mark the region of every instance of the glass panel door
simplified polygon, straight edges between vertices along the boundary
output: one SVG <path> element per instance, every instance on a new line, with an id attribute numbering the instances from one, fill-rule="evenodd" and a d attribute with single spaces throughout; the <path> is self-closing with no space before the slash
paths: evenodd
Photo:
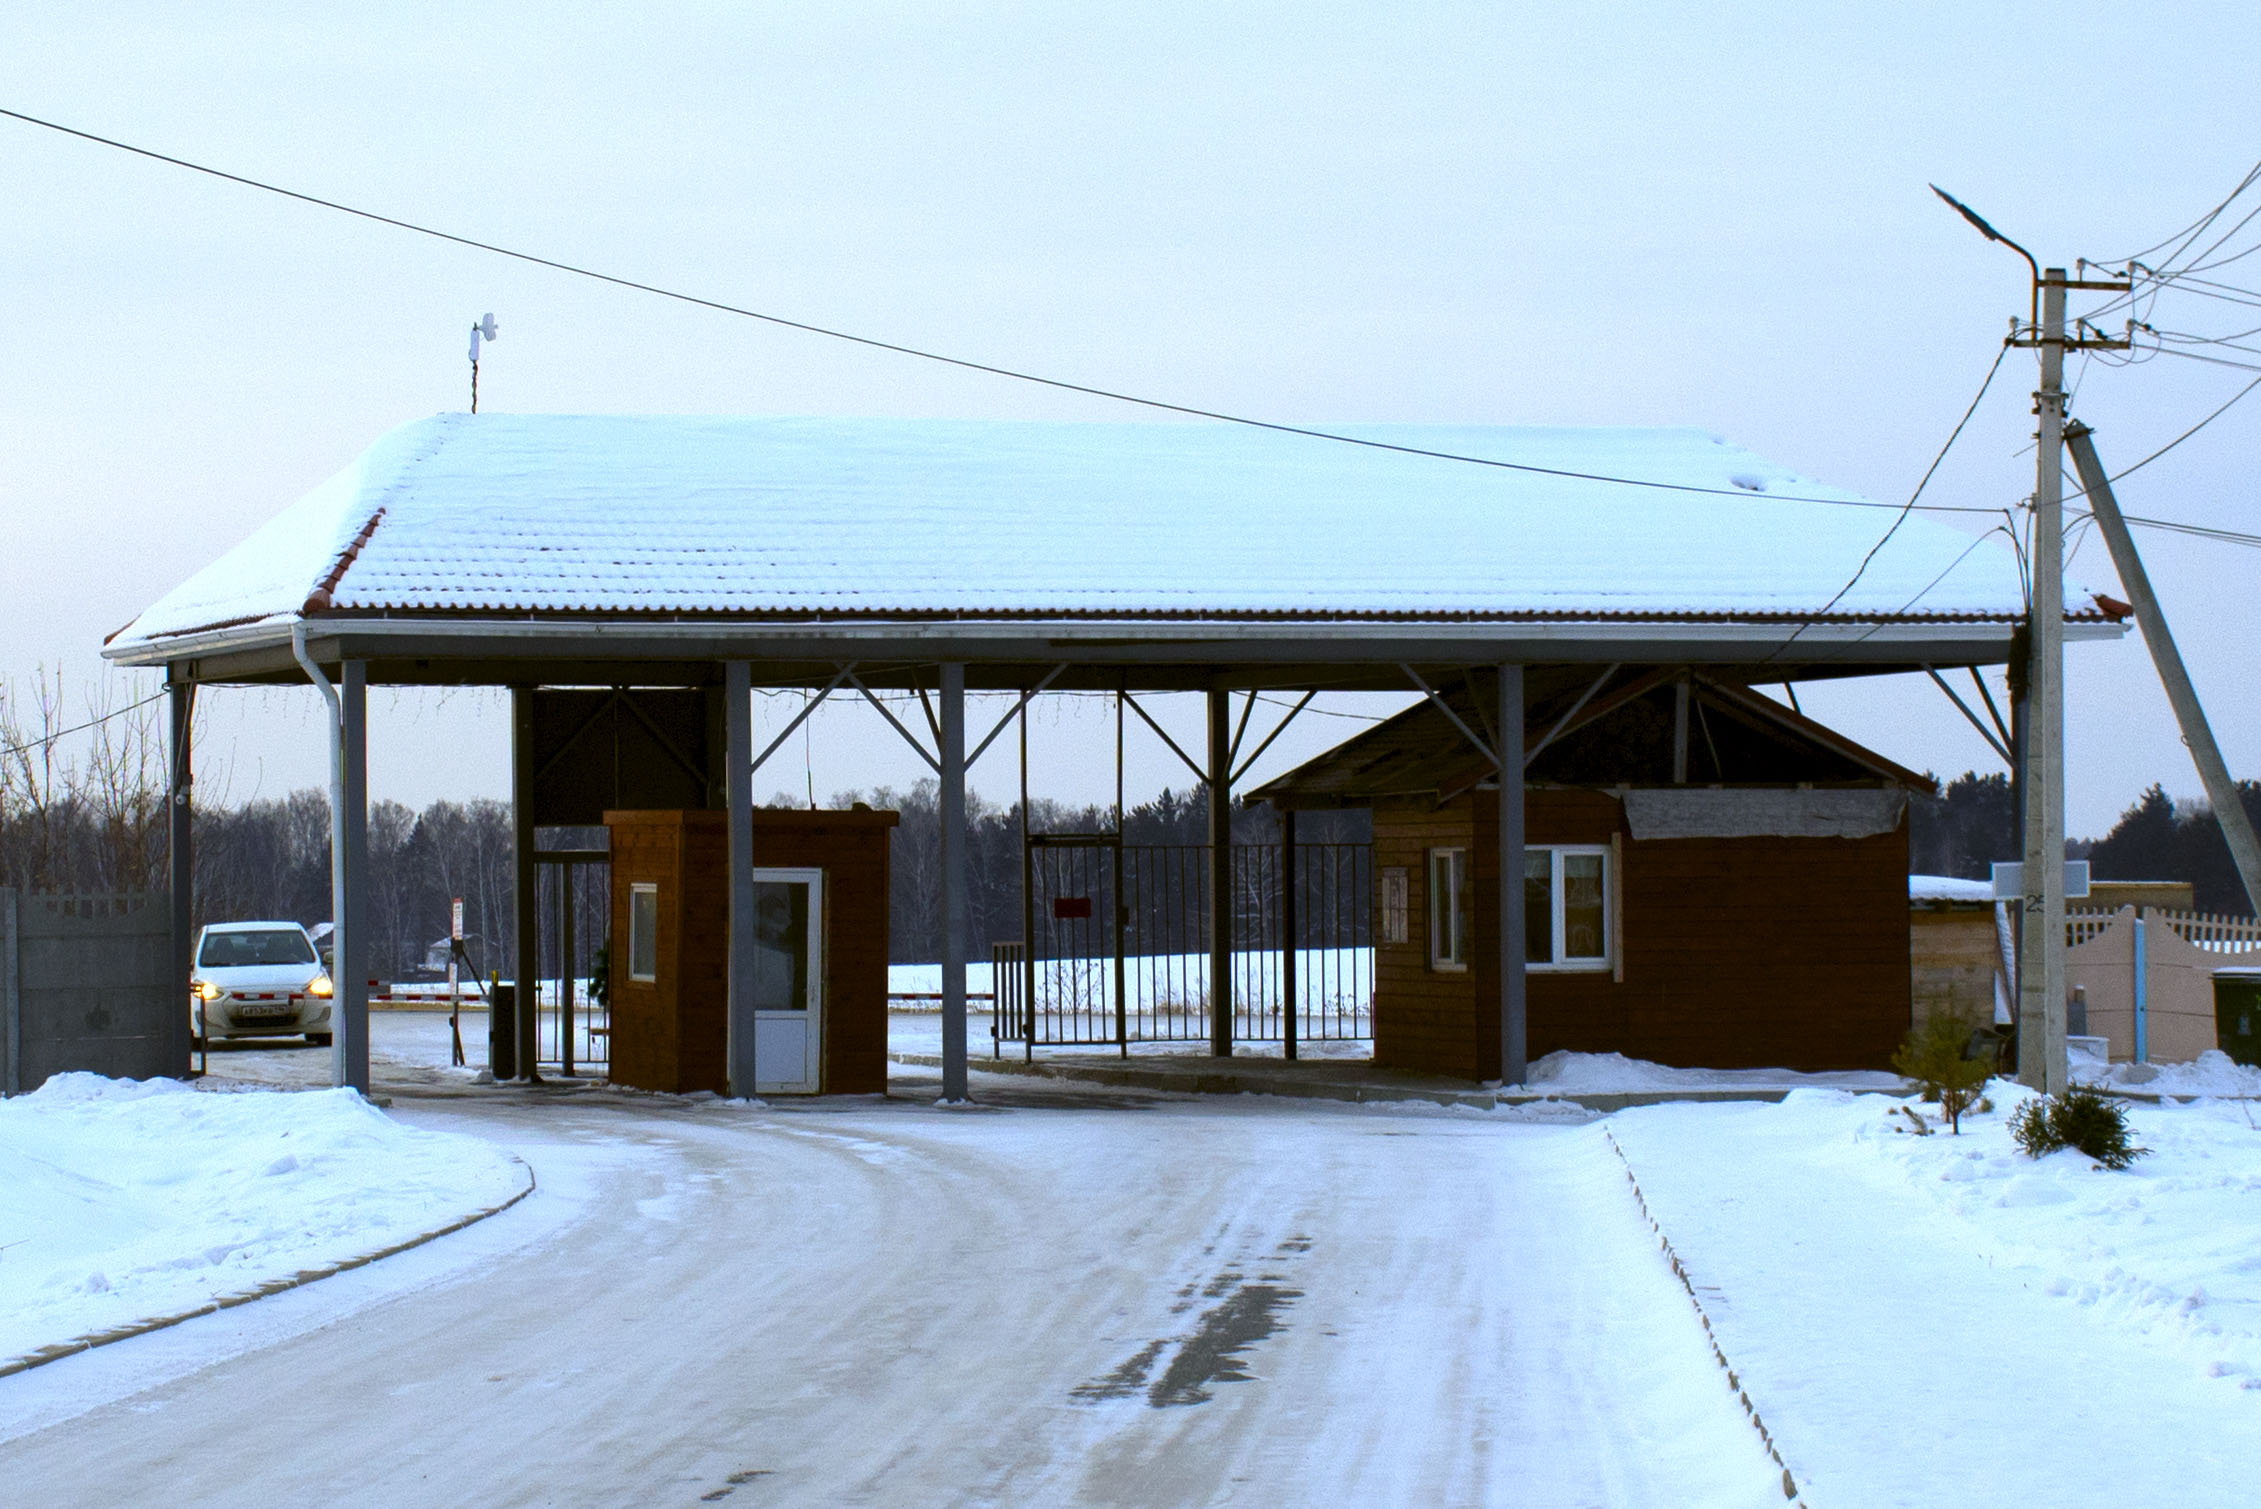
<path id="1" fill-rule="evenodd" d="M 817 1093 L 821 1088 L 821 1059 L 824 959 L 822 871 L 813 869 L 755 869 L 753 877 L 754 908 L 753 979 L 757 1092 L 762 1093 Z"/>

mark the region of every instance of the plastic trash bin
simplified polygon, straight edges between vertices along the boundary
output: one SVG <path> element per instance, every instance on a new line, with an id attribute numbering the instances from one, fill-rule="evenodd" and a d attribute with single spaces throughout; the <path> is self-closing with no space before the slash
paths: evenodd
<path id="1" fill-rule="evenodd" d="M 2213 976 L 2219 1047 L 2241 1065 L 2261 1066 L 2261 966 L 2223 967 L 2214 971 Z"/>

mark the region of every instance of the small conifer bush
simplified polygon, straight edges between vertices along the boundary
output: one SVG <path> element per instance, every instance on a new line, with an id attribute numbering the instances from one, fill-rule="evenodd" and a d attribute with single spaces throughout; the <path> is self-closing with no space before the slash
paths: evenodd
<path id="1" fill-rule="evenodd" d="M 2017 1144 L 2027 1155 L 2036 1159 L 2063 1148 L 2074 1148 L 2107 1168 L 2120 1171 L 2150 1150 L 2131 1144 L 2124 1107 L 2094 1090 L 2074 1085 L 2055 1096 L 2029 1101 L 2013 1113 L 2009 1127 Z"/>
<path id="2" fill-rule="evenodd" d="M 1939 1104 L 1954 1133 L 1959 1135 L 1959 1117 L 1978 1100 L 1995 1067 L 1991 1051 L 1984 1051 L 1977 1057 L 1967 1056 L 1976 1035 L 1969 1020 L 1948 1012 L 1938 1012 L 1913 1027 L 1891 1061 L 1895 1071 L 1923 1086 L 1923 1100 Z"/>

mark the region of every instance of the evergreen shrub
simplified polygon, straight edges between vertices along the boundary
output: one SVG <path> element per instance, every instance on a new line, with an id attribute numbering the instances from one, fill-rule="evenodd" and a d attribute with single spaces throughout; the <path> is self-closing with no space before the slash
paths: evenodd
<path id="1" fill-rule="evenodd" d="M 2131 1144 L 2124 1106 L 2087 1087 L 2073 1086 L 2053 1097 L 2028 1101 L 2013 1113 L 2009 1127 L 2017 1144 L 2029 1157 L 2038 1158 L 2063 1148 L 2074 1148 L 2107 1168 L 2120 1171 L 2150 1150 Z"/>

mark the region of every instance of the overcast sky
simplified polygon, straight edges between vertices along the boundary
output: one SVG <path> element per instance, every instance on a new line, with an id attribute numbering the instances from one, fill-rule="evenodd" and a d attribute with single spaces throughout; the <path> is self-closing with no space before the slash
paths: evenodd
<path id="1" fill-rule="evenodd" d="M 2048 261 L 2125 257 L 2203 214 L 2261 157 L 2261 11 L 2249 5 L 1948 4 L 1143 6 L 1031 5 L 99 5 L 16 2 L 0 12 L 0 105 L 462 232 L 783 314 L 1073 379 L 1280 419 L 1703 426 L 1827 481 L 1903 500 L 1968 402 L 2026 292 L 2023 264 L 1942 209 L 1924 185 L 1941 182 Z M 402 421 L 465 404 L 465 330 L 489 309 L 503 329 L 484 369 L 482 407 L 507 410 L 1136 418 L 1115 408 L 687 309 L 383 230 L 0 120 L 0 678 L 63 667 L 80 712 L 103 636 Z M 2071 651 L 2069 830 L 2096 834 L 2151 780 L 2187 797 L 2199 789 L 2138 639 Z M 2235 774 L 2261 775 L 2254 550 L 2151 534 L 2141 541 Z M 375 698 L 372 793 L 410 801 L 506 793 L 505 731 L 492 696 Z M 2118 466 L 2178 435 L 2252 374 L 2164 359 L 2081 371 L 2074 407 Z M 206 798 L 277 794 L 324 778 L 310 693 L 211 694 Z M 2251 530 L 2260 395 L 2123 485 L 2129 511 Z M 1806 707 L 1902 762 L 1950 776 L 1993 757 L 1920 680 L 1817 688 Z M 1936 500 L 2009 507 L 2031 491 L 2031 357 L 2015 353 L 1932 489 Z M 802 757 L 765 771 L 760 789 L 905 784 L 923 771 L 867 710 L 822 715 Z M 1086 800 L 1111 793 L 1112 716 L 1097 702 L 1065 701 L 1038 718 L 1036 790 Z M 2228 335 L 2261 312 L 2166 299 L 2158 324 Z M 1133 739 L 1132 797 L 1185 778 L 1153 741 Z M 1357 726 L 1333 717 L 1283 738 L 1263 775 Z M 2068 576 L 2116 591 L 2100 545 L 2086 543 Z M 993 754 L 974 784 L 1006 798 L 1014 770 Z M 155 681 L 113 672 L 124 700 Z"/>

